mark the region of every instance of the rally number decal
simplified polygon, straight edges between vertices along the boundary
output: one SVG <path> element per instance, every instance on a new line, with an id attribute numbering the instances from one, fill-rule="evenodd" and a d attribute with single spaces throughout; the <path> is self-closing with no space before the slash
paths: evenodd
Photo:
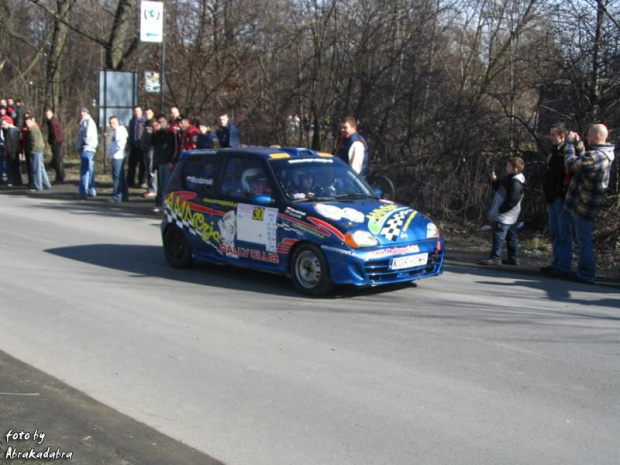
<path id="1" fill-rule="evenodd" d="M 255 207 L 253 210 L 252 219 L 256 221 L 262 221 L 264 220 L 265 210 L 263 207 Z"/>

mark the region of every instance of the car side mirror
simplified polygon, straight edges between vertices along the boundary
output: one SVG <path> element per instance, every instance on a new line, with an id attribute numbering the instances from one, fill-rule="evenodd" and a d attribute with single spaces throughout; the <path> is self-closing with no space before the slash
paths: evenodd
<path id="1" fill-rule="evenodd" d="M 382 197 L 383 193 L 382 189 L 376 188 L 374 190 L 375 195 L 379 197 L 380 198 Z"/>
<path id="2" fill-rule="evenodd" d="M 264 206 L 270 206 L 274 204 L 275 200 L 271 195 L 267 194 L 258 194 L 260 195 L 251 196 L 253 197 L 251 199 L 253 203 Z"/>

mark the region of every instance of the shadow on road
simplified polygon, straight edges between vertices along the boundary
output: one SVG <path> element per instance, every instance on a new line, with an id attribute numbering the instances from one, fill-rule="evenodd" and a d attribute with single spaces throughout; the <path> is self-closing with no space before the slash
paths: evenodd
<path id="1" fill-rule="evenodd" d="M 286 278 L 262 272 L 229 266 L 198 263 L 191 269 L 174 269 L 168 266 L 165 260 L 162 247 L 133 244 L 129 245 L 111 244 L 93 244 L 88 245 L 64 247 L 44 250 L 45 252 L 62 257 L 82 262 L 125 272 L 137 279 L 144 277 L 155 277 L 187 283 L 236 290 L 243 290 L 255 292 L 291 296 L 299 296 L 293 288 L 292 282 Z"/>
<path id="2" fill-rule="evenodd" d="M 230 289 L 301 298 L 306 298 L 294 289 L 292 281 L 288 277 L 255 270 L 225 265 L 196 263 L 192 269 L 174 269 L 168 266 L 165 260 L 162 247 L 157 246 L 108 244 L 93 244 L 87 245 L 64 247 L 44 250 L 45 252 L 65 258 L 121 271 L 131 274 L 133 278 L 155 277 L 193 284 Z M 339 297 L 346 298 L 361 295 L 373 295 L 416 286 L 414 283 L 405 285 L 383 286 L 376 288 L 357 289 L 353 287 L 337 287 L 329 297 Z"/>
<path id="3" fill-rule="evenodd" d="M 470 265 L 459 265 L 451 264 L 446 267 L 451 273 L 474 275 L 483 278 L 499 277 L 511 278 L 510 282 L 490 280 L 477 280 L 475 283 L 503 287 L 523 287 L 545 291 L 549 299 L 558 302 L 564 302 L 576 305 L 590 306 L 594 305 L 608 307 L 616 309 L 620 308 L 619 289 L 611 284 L 605 285 L 591 285 L 551 278 L 529 270 L 516 270 L 512 273 L 503 269 L 500 274 L 492 268 Z M 580 299 L 573 296 L 573 292 L 587 292 L 597 296 L 590 299 Z M 603 318 L 620 321 L 620 314 L 616 316 L 606 316 Z M 584 316 L 592 316 L 585 313 Z"/>

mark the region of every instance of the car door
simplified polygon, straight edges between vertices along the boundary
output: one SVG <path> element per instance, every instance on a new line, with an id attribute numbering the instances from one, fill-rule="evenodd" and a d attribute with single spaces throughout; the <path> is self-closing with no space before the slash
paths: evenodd
<path id="1" fill-rule="evenodd" d="M 247 267 L 276 271 L 280 261 L 277 252 L 277 227 L 278 209 L 276 205 L 274 184 L 265 161 L 259 157 L 251 157 L 229 154 L 224 162 L 221 181 L 219 198 L 209 206 L 213 209 L 219 209 L 221 217 L 218 221 L 220 236 L 220 252 L 225 260 Z"/>
<path id="2" fill-rule="evenodd" d="M 219 185 L 218 181 L 222 163 L 222 157 L 212 153 L 206 154 L 193 154 L 186 157 L 178 182 L 182 183 L 182 188 L 175 189 L 173 198 L 166 200 L 177 222 L 182 224 L 186 232 L 186 236 L 197 258 L 210 260 L 219 258 L 219 240 L 220 234 L 217 223 L 220 216 L 220 212 L 210 207 L 211 199 L 217 195 Z"/>

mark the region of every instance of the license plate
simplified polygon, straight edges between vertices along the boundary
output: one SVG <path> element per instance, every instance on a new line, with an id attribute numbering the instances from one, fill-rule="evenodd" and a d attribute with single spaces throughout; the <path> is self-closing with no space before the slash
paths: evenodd
<path id="1" fill-rule="evenodd" d="M 428 253 L 421 254 L 411 255 L 399 257 L 392 259 L 390 269 L 392 270 L 396 270 L 415 267 L 420 266 L 427 264 L 428 260 Z"/>

